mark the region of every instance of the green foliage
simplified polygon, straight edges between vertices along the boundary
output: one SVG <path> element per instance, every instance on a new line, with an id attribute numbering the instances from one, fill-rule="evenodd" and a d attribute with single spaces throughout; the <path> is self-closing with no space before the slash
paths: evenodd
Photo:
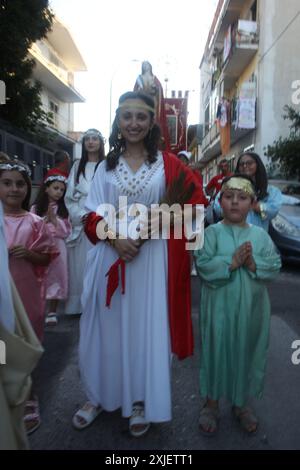
<path id="1" fill-rule="evenodd" d="M 285 113 L 282 117 L 291 121 L 290 128 L 290 134 L 287 138 L 283 138 L 280 136 L 278 140 L 274 141 L 272 145 L 268 145 L 264 154 L 269 157 L 272 162 L 271 166 L 275 164 L 279 165 L 284 173 L 287 177 L 298 178 L 300 181 L 300 112 L 298 112 L 293 108 L 286 105 L 284 108 Z"/>
<path id="2" fill-rule="evenodd" d="M 32 77 L 34 62 L 28 58 L 28 48 L 36 41 L 44 37 L 51 28 L 53 15 L 48 6 L 48 0 L 0 0 L 0 59 L 0 79 L 6 83 L 6 93 L 8 100 L 5 105 L 0 106 L 0 116 L 18 128 L 34 133 L 39 127 L 52 122 L 51 114 L 43 111 L 40 95 L 41 85 L 33 82 Z"/>

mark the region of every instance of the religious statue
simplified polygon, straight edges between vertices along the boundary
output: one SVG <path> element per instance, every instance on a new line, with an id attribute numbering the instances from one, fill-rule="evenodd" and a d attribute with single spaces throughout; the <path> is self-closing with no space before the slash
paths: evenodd
<path id="1" fill-rule="evenodd" d="M 163 142 L 163 146 L 165 150 L 170 150 L 169 138 L 169 134 L 167 124 L 163 91 L 162 85 L 156 76 L 152 73 L 152 65 L 148 61 L 144 61 L 142 64 L 141 74 L 137 77 L 136 82 L 134 87 L 134 91 L 142 91 L 147 94 L 148 94 L 154 99 L 155 105 L 155 118 L 161 129 Z"/>

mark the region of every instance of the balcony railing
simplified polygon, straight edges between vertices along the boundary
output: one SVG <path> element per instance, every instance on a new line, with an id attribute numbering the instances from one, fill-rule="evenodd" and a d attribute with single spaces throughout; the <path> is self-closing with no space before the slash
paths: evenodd
<path id="1" fill-rule="evenodd" d="M 239 20 L 237 24 L 232 30 L 231 35 L 231 44 L 230 49 L 225 49 L 222 73 L 222 79 L 224 79 L 224 91 L 230 90 L 241 75 L 242 73 L 249 64 L 258 50 L 259 38 L 257 22 Z"/>
<path id="2" fill-rule="evenodd" d="M 210 129 L 208 131 L 204 137 L 202 141 L 202 147 L 203 151 L 219 136 L 219 132 L 218 127 L 216 123 L 214 123 Z"/>
<path id="3" fill-rule="evenodd" d="M 206 133 L 202 141 L 202 145 L 203 159 L 206 160 L 210 159 L 210 157 L 215 156 L 220 152 L 220 136 L 219 125 L 216 121 Z M 236 121 L 237 117 L 236 112 L 237 97 L 231 101 L 231 120 L 230 141 L 232 146 L 238 141 L 245 136 L 255 129 L 248 129 L 236 128 Z"/>
<path id="4" fill-rule="evenodd" d="M 11 157 L 17 156 L 21 160 L 27 163 L 31 170 L 31 179 L 34 184 L 40 183 L 47 170 L 54 165 L 54 158 L 53 153 L 50 149 L 44 148 L 27 140 L 24 136 L 14 134 L 14 128 L 9 125 L 10 131 L 6 130 L 2 122 L 0 122 L 0 150 L 5 152 Z M 16 129 L 16 133 L 18 134 L 20 130 Z"/>
<path id="5" fill-rule="evenodd" d="M 71 131 L 73 131 L 73 120 L 70 116 L 66 117 L 66 116 L 59 112 L 53 112 L 53 111 L 50 107 L 50 106 L 43 105 L 43 109 L 46 113 L 51 112 L 53 116 L 53 123 L 51 127 L 56 130 L 65 134 L 66 134 Z"/>
<path id="6" fill-rule="evenodd" d="M 42 63 L 47 66 L 47 68 L 51 70 L 54 74 L 67 84 L 69 84 L 69 76 L 68 71 L 63 69 L 52 62 L 42 53 L 39 47 L 35 44 L 34 43 L 31 47 L 31 51 L 29 52 L 32 52 L 34 57 Z"/>
<path id="7" fill-rule="evenodd" d="M 34 43 L 29 51 L 31 55 L 36 61 L 36 66 L 34 70 L 34 77 L 38 80 L 56 96 L 63 101 L 69 103 L 84 102 L 84 98 L 80 94 L 73 86 L 73 74 L 50 61 L 43 53 L 41 49 Z"/>
<path id="8" fill-rule="evenodd" d="M 255 21 L 251 21 L 239 20 L 237 24 L 237 29 L 235 37 L 235 44 L 238 48 L 244 45 L 249 45 L 253 44 L 257 45 L 259 41 L 259 32 L 258 23 Z"/>

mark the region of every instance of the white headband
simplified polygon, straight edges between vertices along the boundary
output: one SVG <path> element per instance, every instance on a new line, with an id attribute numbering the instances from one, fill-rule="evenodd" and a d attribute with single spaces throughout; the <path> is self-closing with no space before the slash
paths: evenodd
<path id="1" fill-rule="evenodd" d="M 53 175 L 48 177 L 47 177 L 44 182 L 45 183 L 54 181 L 58 181 L 62 182 L 66 184 L 67 182 L 67 178 L 62 175 Z"/>
<path id="2" fill-rule="evenodd" d="M 104 142 L 104 140 L 105 140 L 100 131 L 99 131 L 95 129 L 90 129 L 86 131 L 83 135 L 82 139 L 84 139 L 86 137 L 91 136 L 95 136 L 97 137 Z"/>
<path id="3" fill-rule="evenodd" d="M 0 170 L 12 171 L 15 170 L 21 172 L 25 172 L 29 177 L 31 176 L 31 172 L 28 166 L 24 164 L 14 163 L 1 163 L 0 166 Z"/>

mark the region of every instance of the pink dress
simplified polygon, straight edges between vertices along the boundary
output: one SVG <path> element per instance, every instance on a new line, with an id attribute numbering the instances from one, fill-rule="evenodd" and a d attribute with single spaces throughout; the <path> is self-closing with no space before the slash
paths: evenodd
<path id="1" fill-rule="evenodd" d="M 59 253 L 58 257 L 53 260 L 49 266 L 46 281 L 46 300 L 56 299 L 65 300 L 68 296 L 68 274 L 67 251 L 65 240 L 71 233 L 72 226 L 68 217 L 63 219 L 57 215 L 57 226 L 55 226 L 51 223 L 47 223 L 48 229 L 50 230 Z M 54 213 L 57 214 L 58 205 L 55 203 L 50 203 Z M 30 210 L 35 213 L 35 205 Z"/>
<path id="2" fill-rule="evenodd" d="M 27 260 L 16 258 L 10 255 L 9 260 L 10 271 L 34 330 L 40 341 L 43 337 L 45 308 L 45 280 L 48 266 L 35 266 Z M 17 245 L 21 245 L 30 250 L 44 254 L 50 254 L 53 259 L 58 253 L 50 231 L 43 219 L 33 213 L 27 212 L 16 216 L 9 215 L 5 215 L 5 232 L 8 249 Z"/>

